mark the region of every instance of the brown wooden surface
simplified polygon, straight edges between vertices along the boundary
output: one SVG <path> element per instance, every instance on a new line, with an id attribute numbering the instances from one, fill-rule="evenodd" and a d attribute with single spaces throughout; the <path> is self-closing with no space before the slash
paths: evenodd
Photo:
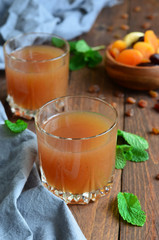
<path id="1" fill-rule="evenodd" d="M 115 177 L 113 187 L 110 194 L 100 199 L 96 202 L 84 206 L 78 205 L 69 206 L 81 229 L 88 240 L 115 240 L 119 239 L 124 240 L 138 240 L 143 239 L 148 240 L 150 239 L 155 240 L 159 239 L 159 180 L 154 179 L 159 172 L 159 135 L 154 135 L 151 133 L 152 127 L 159 127 L 159 113 L 154 110 L 153 107 L 156 100 L 151 98 L 147 91 L 142 92 L 123 88 L 117 85 L 112 81 L 108 77 L 103 64 L 101 65 L 91 70 L 86 68 L 70 73 L 70 81 L 68 94 L 88 94 L 88 88 L 93 84 L 98 84 L 101 89 L 100 94 L 90 94 L 101 97 L 110 102 L 116 102 L 119 116 L 119 128 L 139 135 L 145 137 L 149 143 L 149 160 L 143 163 L 139 163 L 127 162 L 126 166 L 123 171 L 119 170 L 115 170 Z M 106 45 L 115 40 L 116 36 L 123 37 L 127 32 L 136 31 L 145 31 L 141 25 L 149 22 L 152 28 L 158 36 L 159 34 L 159 0 L 126 0 L 121 4 L 111 8 L 107 8 L 103 9 L 89 33 L 81 35 L 79 39 L 84 39 L 92 46 L 103 44 Z M 126 223 L 120 218 L 118 213 L 116 197 L 119 191 L 130 192 L 137 195 L 142 205 L 142 209 L 146 212 L 147 220 L 143 227 L 136 227 Z M 13 120 L 17 119 L 11 113 L 8 105 L 6 101 L 6 85 L 4 71 L 0 71 L 0 98 L 5 107 L 9 119 Z M 136 104 L 130 105 L 125 102 L 128 95 L 134 97 L 137 101 L 141 99 L 146 99 L 149 105 L 145 108 L 139 108 Z M 125 114 L 129 108 L 134 108 L 134 117 L 126 117 Z M 124 93 L 124 97 L 119 98 L 115 96 L 115 91 L 120 91 Z M 124 23 L 130 26 L 129 30 L 123 30 L 119 27 Z M 29 129 L 34 130 L 34 122 L 29 120 Z M 128 19 L 122 19 L 121 15 L 128 12 Z M 140 12 L 133 11 L 136 6 L 142 7 Z M 109 33 L 106 29 L 113 25 L 113 31 Z M 151 15 L 155 17 L 151 20 L 146 18 Z M 103 50 L 102 54 L 105 55 Z"/>

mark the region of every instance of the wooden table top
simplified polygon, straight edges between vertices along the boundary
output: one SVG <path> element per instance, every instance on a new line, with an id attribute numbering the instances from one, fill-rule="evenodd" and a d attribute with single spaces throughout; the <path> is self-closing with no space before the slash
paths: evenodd
<path id="1" fill-rule="evenodd" d="M 115 102 L 117 106 L 117 110 L 119 115 L 119 129 L 137 134 L 145 138 L 149 143 L 149 160 L 141 163 L 128 162 L 123 170 L 115 170 L 115 176 L 113 186 L 111 192 L 106 196 L 93 203 L 86 205 L 73 205 L 69 206 L 82 231 L 88 240 L 115 240 L 120 239 L 122 240 L 159 239 L 159 180 L 156 179 L 157 174 L 159 174 L 159 136 L 151 133 L 153 127 L 159 127 L 159 113 L 152 108 L 157 100 L 150 97 L 148 91 L 138 91 L 126 89 L 117 85 L 108 77 L 103 63 L 93 69 L 85 68 L 74 72 L 70 72 L 68 94 L 84 94 L 101 97 L 110 103 Z M 157 35 L 159 35 L 159 0 L 126 0 L 121 4 L 111 8 L 107 7 L 102 10 L 89 33 L 81 35 L 78 39 L 85 39 L 90 46 L 103 45 L 107 45 L 117 38 L 121 38 L 129 32 L 136 31 L 144 32 L 147 26 L 154 30 Z M 142 227 L 133 226 L 122 220 L 118 213 L 117 202 L 117 195 L 119 191 L 133 193 L 137 196 L 141 203 L 142 209 L 146 212 L 147 218 L 145 225 Z M 0 71 L 0 98 L 3 103 L 9 119 L 14 121 L 17 118 L 12 115 L 6 100 L 7 91 L 4 71 Z M 147 108 L 139 108 L 137 104 L 131 105 L 125 102 L 128 96 L 134 97 L 137 102 L 141 99 L 147 100 L 148 104 Z M 89 93 L 88 88 L 95 84 L 99 85 L 100 89 L 100 93 Z M 134 108 L 134 116 L 130 117 L 126 116 L 126 111 L 131 108 Z M 34 121 L 29 121 L 29 129 L 35 131 L 34 125 Z M 123 24 L 130 26 L 128 30 L 120 29 Z M 122 97 L 116 96 L 116 92 L 124 93 Z M 128 14 L 128 18 L 121 17 L 126 13 Z M 104 50 L 100 53 L 104 55 Z"/>

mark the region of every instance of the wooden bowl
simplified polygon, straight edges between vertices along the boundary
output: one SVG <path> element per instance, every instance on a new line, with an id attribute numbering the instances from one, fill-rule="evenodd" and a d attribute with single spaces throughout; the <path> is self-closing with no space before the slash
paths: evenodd
<path id="1" fill-rule="evenodd" d="M 106 70 L 109 76 L 118 84 L 124 87 L 137 90 L 151 90 L 159 88 L 159 66 L 153 66 L 143 67 L 131 66 L 119 63 L 110 55 L 109 50 L 110 46 L 109 46 L 106 51 L 105 58 L 105 64 Z"/>

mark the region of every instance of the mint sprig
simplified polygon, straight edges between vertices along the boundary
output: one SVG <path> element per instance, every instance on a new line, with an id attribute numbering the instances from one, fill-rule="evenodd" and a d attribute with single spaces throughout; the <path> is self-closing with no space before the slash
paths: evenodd
<path id="1" fill-rule="evenodd" d="M 56 37 L 53 37 L 51 40 L 53 45 L 60 48 L 64 46 L 65 43 L 64 40 L 60 39 Z"/>
<path id="2" fill-rule="evenodd" d="M 115 167 L 118 169 L 122 169 L 125 167 L 126 163 L 128 160 L 136 162 L 142 162 L 148 160 L 149 157 L 148 152 L 144 151 L 149 148 L 147 147 L 149 146 L 147 141 L 144 138 L 134 134 L 120 130 L 118 130 L 117 137 L 116 157 L 116 162 Z M 121 143 L 121 139 L 123 143 Z M 120 143 L 119 141 L 120 139 Z"/>
<path id="3" fill-rule="evenodd" d="M 146 221 L 146 215 L 144 211 L 142 211 L 141 207 L 140 202 L 135 194 L 124 192 L 125 193 L 119 192 L 117 196 L 117 199 L 119 212 L 122 218 L 127 221 L 127 222 L 133 224 L 131 225 L 143 226 Z"/>
<path id="4" fill-rule="evenodd" d="M 14 123 L 8 120 L 5 120 L 5 124 L 10 130 L 11 131 L 15 133 L 19 133 L 23 131 L 27 128 L 28 124 L 22 120 L 20 119 L 19 119 Z"/>
<path id="5" fill-rule="evenodd" d="M 80 69 L 87 66 L 88 67 L 92 68 L 94 67 L 102 61 L 102 57 L 98 51 L 105 48 L 105 46 L 104 45 L 98 46 L 93 48 L 88 45 L 85 40 L 81 40 L 77 41 L 69 41 L 71 57 L 70 58 L 70 62 L 69 67 L 72 71 Z"/>

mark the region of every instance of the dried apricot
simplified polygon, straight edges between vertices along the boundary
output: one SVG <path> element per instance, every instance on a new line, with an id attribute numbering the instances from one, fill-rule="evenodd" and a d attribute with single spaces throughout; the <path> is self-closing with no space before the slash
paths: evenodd
<path id="1" fill-rule="evenodd" d="M 119 53 L 126 48 L 126 44 L 125 41 L 121 40 L 116 40 L 111 46 L 109 50 L 110 53 L 115 59 Z"/>
<path id="2" fill-rule="evenodd" d="M 124 50 L 126 48 L 126 44 L 125 41 L 121 40 L 117 40 L 112 44 L 111 48 L 116 48 L 120 51 Z"/>
<path id="3" fill-rule="evenodd" d="M 119 49 L 115 48 L 111 48 L 110 47 L 109 52 L 112 56 L 112 57 L 116 58 L 119 54 L 120 53 Z"/>
<path id="4" fill-rule="evenodd" d="M 156 35 L 155 35 L 154 31 L 150 30 L 147 30 L 145 33 L 144 37 L 144 41 L 147 43 L 151 44 L 153 47 L 155 52 L 156 52 L 159 46 L 158 40 Z"/>
<path id="5" fill-rule="evenodd" d="M 144 58 L 149 59 L 150 56 L 155 53 L 153 46 L 151 44 L 144 42 L 138 42 L 132 47 L 135 49 L 141 52 Z"/>
<path id="6" fill-rule="evenodd" d="M 141 61 L 142 63 L 143 56 L 140 51 L 139 51 L 135 49 L 127 49 L 123 50 L 116 58 L 116 61 L 121 63 L 134 66 L 140 63 Z"/>

